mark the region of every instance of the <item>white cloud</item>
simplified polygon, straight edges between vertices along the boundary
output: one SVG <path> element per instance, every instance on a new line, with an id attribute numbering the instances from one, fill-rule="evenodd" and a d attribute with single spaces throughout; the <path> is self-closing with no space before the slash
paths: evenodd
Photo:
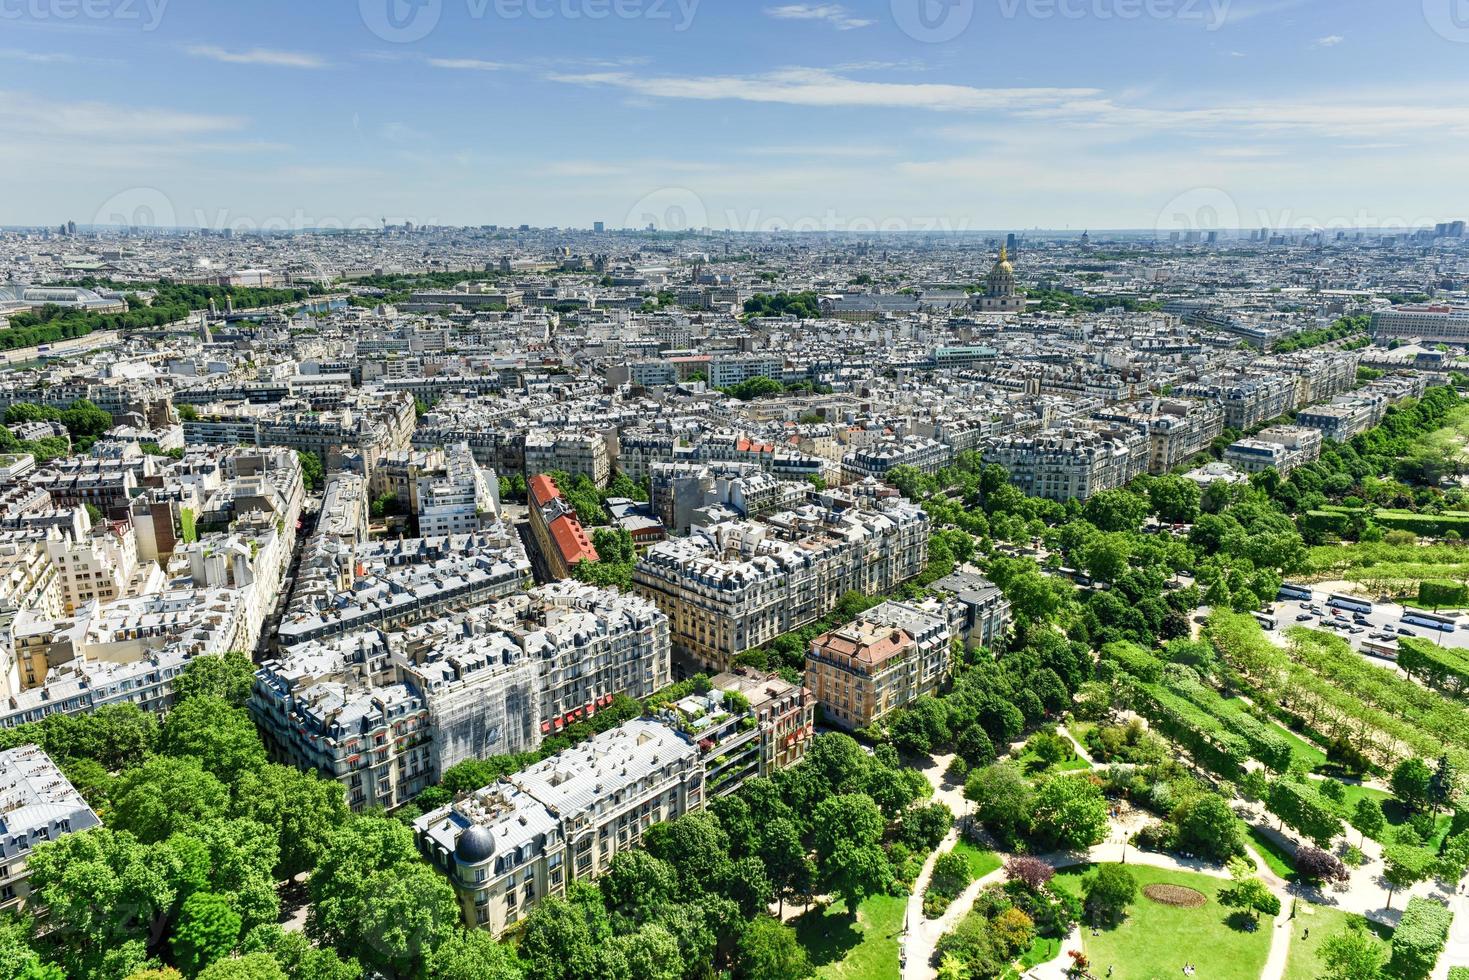
<path id="1" fill-rule="evenodd" d="M 765 14 L 775 19 L 817 21 L 827 23 L 839 30 L 849 30 L 863 28 L 873 25 L 875 20 L 853 16 L 847 8 L 839 4 L 818 4 L 798 3 L 765 8 Z"/>
<path id="2" fill-rule="evenodd" d="M 760 75 L 740 76 L 643 77 L 624 72 L 548 75 L 549 80 L 563 83 L 619 88 L 647 97 L 704 100 L 733 100 L 824 107 L 860 107 L 921 109 L 933 111 L 968 111 L 1052 107 L 1070 100 L 1093 98 L 1101 94 L 1099 90 L 1086 88 L 1015 88 L 989 89 L 962 85 L 877 82 L 851 79 L 821 68 L 789 68 Z"/>
<path id="3" fill-rule="evenodd" d="M 231 51 L 214 45 L 192 45 L 186 49 L 190 55 L 229 64 L 252 65 L 306 69 L 318 69 L 328 67 L 328 62 L 316 55 L 308 53 L 258 48 L 238 51 Z"/>
<path id="4" fill-rule="evenodd" d="M 179 138 L 190 138 L 203 134 L 239 130 L 245 121 L 237 117 L 209 115 L 154 108 L 141 108 L 98 102 L 62 102 L 36 97 L 24 92 L 0 91 L 0 128 L 9 138 L 56 139 L 78 138 L 105 142 Z"/>
<path id="5" fill-rule="evenodd" d="M 1346 39 L 1340 35 L 1329 35 L 1317 39 L 1313 44 L 1313 47 L 1320 48 L 1327 48 L 1334 47 L 1342 43 Z"/>
<path id="6" fill-rule="evenodd" d="M 512 67 L 504 63 L 468 58 L 430 58 L 427 63 L 433 67 L 454 70 L 485 71 L 501 71 Z"/>
<path id="7" fill-rule="evenodd" d="M 73 54 L 56 52 L 35 52 L 18 49 L 0 49 L 0 60 L 9 60 L 20 61 L 35 64 L 74 63 L 78 60 Z"/>

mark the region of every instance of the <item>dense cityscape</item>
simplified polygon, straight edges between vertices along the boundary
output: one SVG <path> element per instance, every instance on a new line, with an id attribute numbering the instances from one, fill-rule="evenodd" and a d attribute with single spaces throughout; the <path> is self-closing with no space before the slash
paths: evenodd
<path id="1" fill-rule="evenodd" d="M 0 879 L 0 980 L 1469 980 L 1469 201 L 1464 196 L 1466 0 L 854 0 L 747 4 L 694 0 L 0 0 Z"/>

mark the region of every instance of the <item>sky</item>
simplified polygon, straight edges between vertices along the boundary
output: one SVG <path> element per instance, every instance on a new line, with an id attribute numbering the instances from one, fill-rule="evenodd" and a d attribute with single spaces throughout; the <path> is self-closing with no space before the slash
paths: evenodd
<path id="1" fill-rule="evenodd" d="M 1050 229 L 1389 228 L 1469 217 L 1469 0 L 847 0 L 841 3 L 740 0 L 0 0 L 0 225 L 133 223 L 216 228 L 374 227 L 389 223 L 689 228 L 952 231 Z"/>

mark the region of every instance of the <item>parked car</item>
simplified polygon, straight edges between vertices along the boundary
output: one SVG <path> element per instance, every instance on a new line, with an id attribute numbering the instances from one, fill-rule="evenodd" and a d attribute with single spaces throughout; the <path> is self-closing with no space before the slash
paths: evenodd
<path id="1" fill-rule="evenodd" d="M 1404 627 L 1398 627 L 1396 631 L 1398 635 L 1403 636 L 1416 637 L 1417 633 L 1412 630 Z"/>
<path id="2" fill-rule="evenodd" d="M 1296 622 L 1304 622 L 1313 620 L 1314 616 L 1310 613 L 1302 613 L 1296 617 Z"/>

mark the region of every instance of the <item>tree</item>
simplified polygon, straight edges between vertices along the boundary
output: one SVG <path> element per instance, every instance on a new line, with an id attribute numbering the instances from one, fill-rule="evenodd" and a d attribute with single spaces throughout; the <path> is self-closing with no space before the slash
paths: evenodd
<path id="1" fill-rule="evenodd" d="M 971 869 L 967 858 L 962 854 L 949 851 L 939 856 L 935 861 L 931 874 L 929 888 L 937 894 L 949 899 L 957 897 L 972 881 Z"/>
<path id="2" fill-rule="evenodd" d="M 1388 908 L 1396 891 L 1407 889 L 1429 877 L 1433 872 L 1436 856 L 1433 851 L 1422 847 L 1395 843 L 1384 846 L 1384 867 L 1383 877 L 1390 887 Z"/>
<path id="3" fill-rule="evenodd" d="M 181 883 L 164 850 L 156 857 L 129 832 L 101 827 L 65 836 L 35 848 L 28 861 L 32 894 L 48 911 L 48 922 L 60 947 L 60 961 L 69 977 L 89 977 L 104 971 L 104 964 L 129 967 L 118 971 L 124 975 L 144 963 L 147 945 L 161 938 Z"/>
<path id="4" fill-rule="evenodd" d="M 1031 893 L 1039 893 L 1055 875 L 1055 869 L 1045 861 L 1029 856 L 1013 856 L 1006 861 L 1004 868 L 1008 880 L 1021 882 Z"/>
<path id="5" fill-rule="evenodd" d="M 128 831 L 144 844 L 155 844 L 176 832 L 188 830 L 203 822 L 223 816 L 228 804 L 228 789 L 193 758 L 154 757 L 140 767 L 123 774 L 116 783 L 113 793 L 113 809 L 108 822 L 114 828 Z"/>
<path id="6" fill-rule="evenodd" d="M 223 700 L 232 707 L 243 708 L 247 702 L 254 682 L 254 666 L 244 652 L 230 651 L 221 656 L 198 656 L 189 661 L 184 670 L 174 681 L 175 704 L 179 704 L 197 696 L 212 696 Z"/>
<path id="7" fill-rule="evenodd" d="M 1105 837 L 1108 824 L 1108 812 L 1106 802 L 1099 788 L 1087 778 L 1056 774 L 1044 781 L 1036 792 L 1033 805 L 1033 825 L 1038 836 L 1062 849 L 1084 849 L 1100 843 Z"/>
<path id="8" fill-rule="evenodd" d="M 651 980 L 680 980 L 683 974 L 680 950 L 676 939 L 660 924 L 650 922 L 631 934 L 614 936 L 610 942 L 609 957 L 619 967 L 625 967 L 626 977 Z"/>
<path id="9" fill-rule="evenodd" d="M 744 930 L 739 941 L 735 975 L 745 980 L 803 980 L 815 975 L 805 950 L 800 944 L 793 929 L 768 916 L 760 916 L 752 921 Z"/>
<path id="10" fill-rule="evenodd" d="M 324 483 L 324 475 L 322 461 L 318 454 L 309 450 L 301 450 L 297 453 L 301 466 L 303 484 L 306 490 L 313 493 L 319 491 Z"/>
<path id="11" fill-rule="evenodd" d="M 953 823 L 953 813 L 944 803 L 936 802 L 928 805 L 915 805 L 903 811 L 899 834 L 902 841 L 915 851 L 928 851 L 938 846 Z"/>
<path id="12" fill-rule="evenodd" d="M 285 973 L 273 957 L 266 953 L 253 953 L 234 959 L 227 958 L 218 960 L 198 974 L 196 980 L 288 980 Z"/>
<path id="13" fill-rule="evenodd" d="M 1245 849 L 1239 822 L 1223 798 L 1209 792 L 1180 802 L 1170 817 L 1178 828 L 1178 844 L 1181 849 L 1220 861 L 1226 861 L 1230 858 L 1244 853 Z"/>
<path id="14" fill-rule="evenodd" d="M 1010 841 L 1027 830 L 1031 819 L 1033 792 L 1029 783 L 1015 766 L 1007 763 L 997 763 L 971 773 L 965 784 L 964 797 L 974 803 L 976 819 L 1003 840 Z"/>
<path id="15" fill-rule="evenodd" d="M 194 892 L 183 902 L 177 927 L 171 941 L 175 960 L 186 975 L 193 976 L 218 959 L 229 955 L 240 936 L 241 918 L 224 896 L 208 892 Z"/>
<path id="16" fill-rule="evenodd" d="M 818 804 L 812 818 L 814 848 L 819 858 L 832 853 L 843 844 L 865 845 L 877 843 L 881 838 L 885 825 L 881 812 L 871 798 L 862 794 L 846 794 L 827 798 Z"/>
<path id="17" fill-rule="evenodd" d="M 1359 923 L 1354 922 L 1351 926 L 1328 937 L 1322 945 L 1319 957 L 1327 969 L 1326 980 L 1378 980 L 1385 958 L 1383 945 Z"/>
<path id="18" fill-rule="evenodd" d="M 1243 913 L 1250 914 L 1254 920 L 1258 921 L 1258 916 L 1262 913 L 1273 917 L 1280 914 L 1281 902 L 1258 877 L 1250 877 L 1243 880 L 1238 880 L 1231 886 L 1219 891 L 1219 901 L 1227 907 L 1234 908 Z"/>
<path id="19" fill-rule="evenodd" d="M 1391 786 L 1395 795 L 1410 810 L 1417 811 L 1427 807 L 1431 801 L 1431 787 L 1435 773 L 1423 760 L 1414 758 L 1403 761 L 1396 766 L 1391 777 Z"/>
<path id="20" fill-rule="evenodd" d="M 233 784 L 244 772 L 257 770 L 266 764 L 266 754 L 255 726 L 244 709 L 231 707 L 224 699 L 215 696 L 203 695 L 188 699 L 174 708 L 165 719 L 160 732 L 159 750 L 167 755 L 198 760 L 203 767 L 227 784 Z"/>
<path id="21" fill-rule="evenodd" d="M 537 980 L 600 980 L 598 949 L 611 938 L 611 926 L 601 900 L 592 887 L 583 883 L 571 885 L 566 898 L 551 896 L 542 901 L 527 918 L 520 945 L 520 953 L 527 965 L 529 975 Z"/>
<path id="22" fill-rule="evenodd" d="M 431 952 L 459 928 L 460 909 L 448 880 L 422 862 L 402 862 L 372 875 L 364 882 L 365 892 L 372 897 L 366 905 L 364 917 L 358 924 L 357 953 L 364 963 L 376 965 L 398 976 L 418 976 Z"/>
<path id="23" fill-rule="evenodd" d="M 763 862 L 753 855 L 727 862 L 720 878 L 712 883 L 718 891 L 736 903 L 743 917 L 749 919 L 766 910 L 774 895 L 774 889 Z"/>
<path id="24" fill-rule="evenodd" d="M 785 900 L 808 894 L 814 885 L 815 871 L 793 821 L 784 817 L 778 817 L 768 822 L 758 836 L 758 855 L 765 865 L 775 888 L 782 915 Z"/>
<path id="25" fill-rule="evenodd" d="M 258 926 L 247 932 L 240 944 L 240 953 L 245 954 L 264 952 L 270 954 L 292 980 L 359 980 L 364 974 L 357 959 L 341 959 L 333 949 L 317 949 L 301 932 L 287 932 L 274 922 Z M 518 980 L 518 977 L 498 977 L 491 975 L 482 980 Z M 477 930 L 464 935 L 478 935 L 488 939 L 488 934 Z M 470 980 L 480 980 L 471 975 Z"/>
<path id="26" fill-rule="evenodd" d="M 832 892 L 844 900 L 849 915 L 855 918 L 861 901 L 871 895 L 886 893 L 892 882 L 893 874 L 886 854 L 881 846 L 875 843 L 863 845 L 843 841 L 821 861 L 822 877 Z"/>
<path id="27" fill-rule="evenodd" d="M 1330 852 L 1312 846 L 1303 846 L 1297 850 L 1294 861 L 1297 871 L 1304 880 L 1318 883 L 1343 882 L 1349 879 L 1350 873 L 1345 864 Z"/>
<path id="28" fill-rule="evenodd" d="M 648 852 L 672 865 L 678 879 L 680 895 L 695 896 L 703 893 L 711 882 L 719 879 L 728 861 L 728 837 L 714 816 L 708 813 L 690 813 L 670 822 L 654 825 L 644 834 L 644 845 Z"/>
<path id="29" fill-rule="evenodd" d="M 234 803 L 230 807 L 231 815 L 253 820 L 275 832 L 280 842 L 280 861 L 274 872 L 276 879 L 285 880 L 314 868 L 331 834 L 349 818 L 342 784 L 289 766 L 271 764 L 242 774 L 236 786 Z"/>
<path id="30" fill-rule="evenodd" d="M 1103 532 L 1137 532 L 1148 513 L 1149 505 L 1145 499 L 1126 489 L 1106 490 L 1092 496 L 1084 507 L 1084 517 Z"/>
<path id="31" fill-rule="evenodd" d="M 617 852 L 607 873 L 598 883 L 609 910 L 627 917 L 633 921 L 641 921 L 654 909 L 675 899 L 678 885 L 677 878 L 671 866 L 641 848 Z"/>
<path id="32" fill-rule="evenodd" d="M 361 815 L 351 817 L 330 835 L 309 881 L 310 907 L 305 932 L 318 945 L 339 949 L 348 955 L 360 956 L 367 944 L 362 927 L 376 898 L 366 885 L 368 879 L 381 870 L 419 862 L 411 830 L 396 820 Z"/>
<path id="33" fill-rule="evenodd" d="M 1083 879 L 1084 906 L 1093 922 L 1104 921 L 1114 923 L 1124 915 L 1128 906 L 1135 900 L 1138 888 L 1135 878 L 1126 867 L 1115 864 L 1102 864 Z"/>
<path id="34" fill-rule="evenodd" d="M 1386 820 L 1380 802 L 1370 796 L 1359 799 L 1351 815 L 1351 825 L 1360 832 L 1364 843 L 1367 838 L 1379 839 L 1386 826 Z"/>

